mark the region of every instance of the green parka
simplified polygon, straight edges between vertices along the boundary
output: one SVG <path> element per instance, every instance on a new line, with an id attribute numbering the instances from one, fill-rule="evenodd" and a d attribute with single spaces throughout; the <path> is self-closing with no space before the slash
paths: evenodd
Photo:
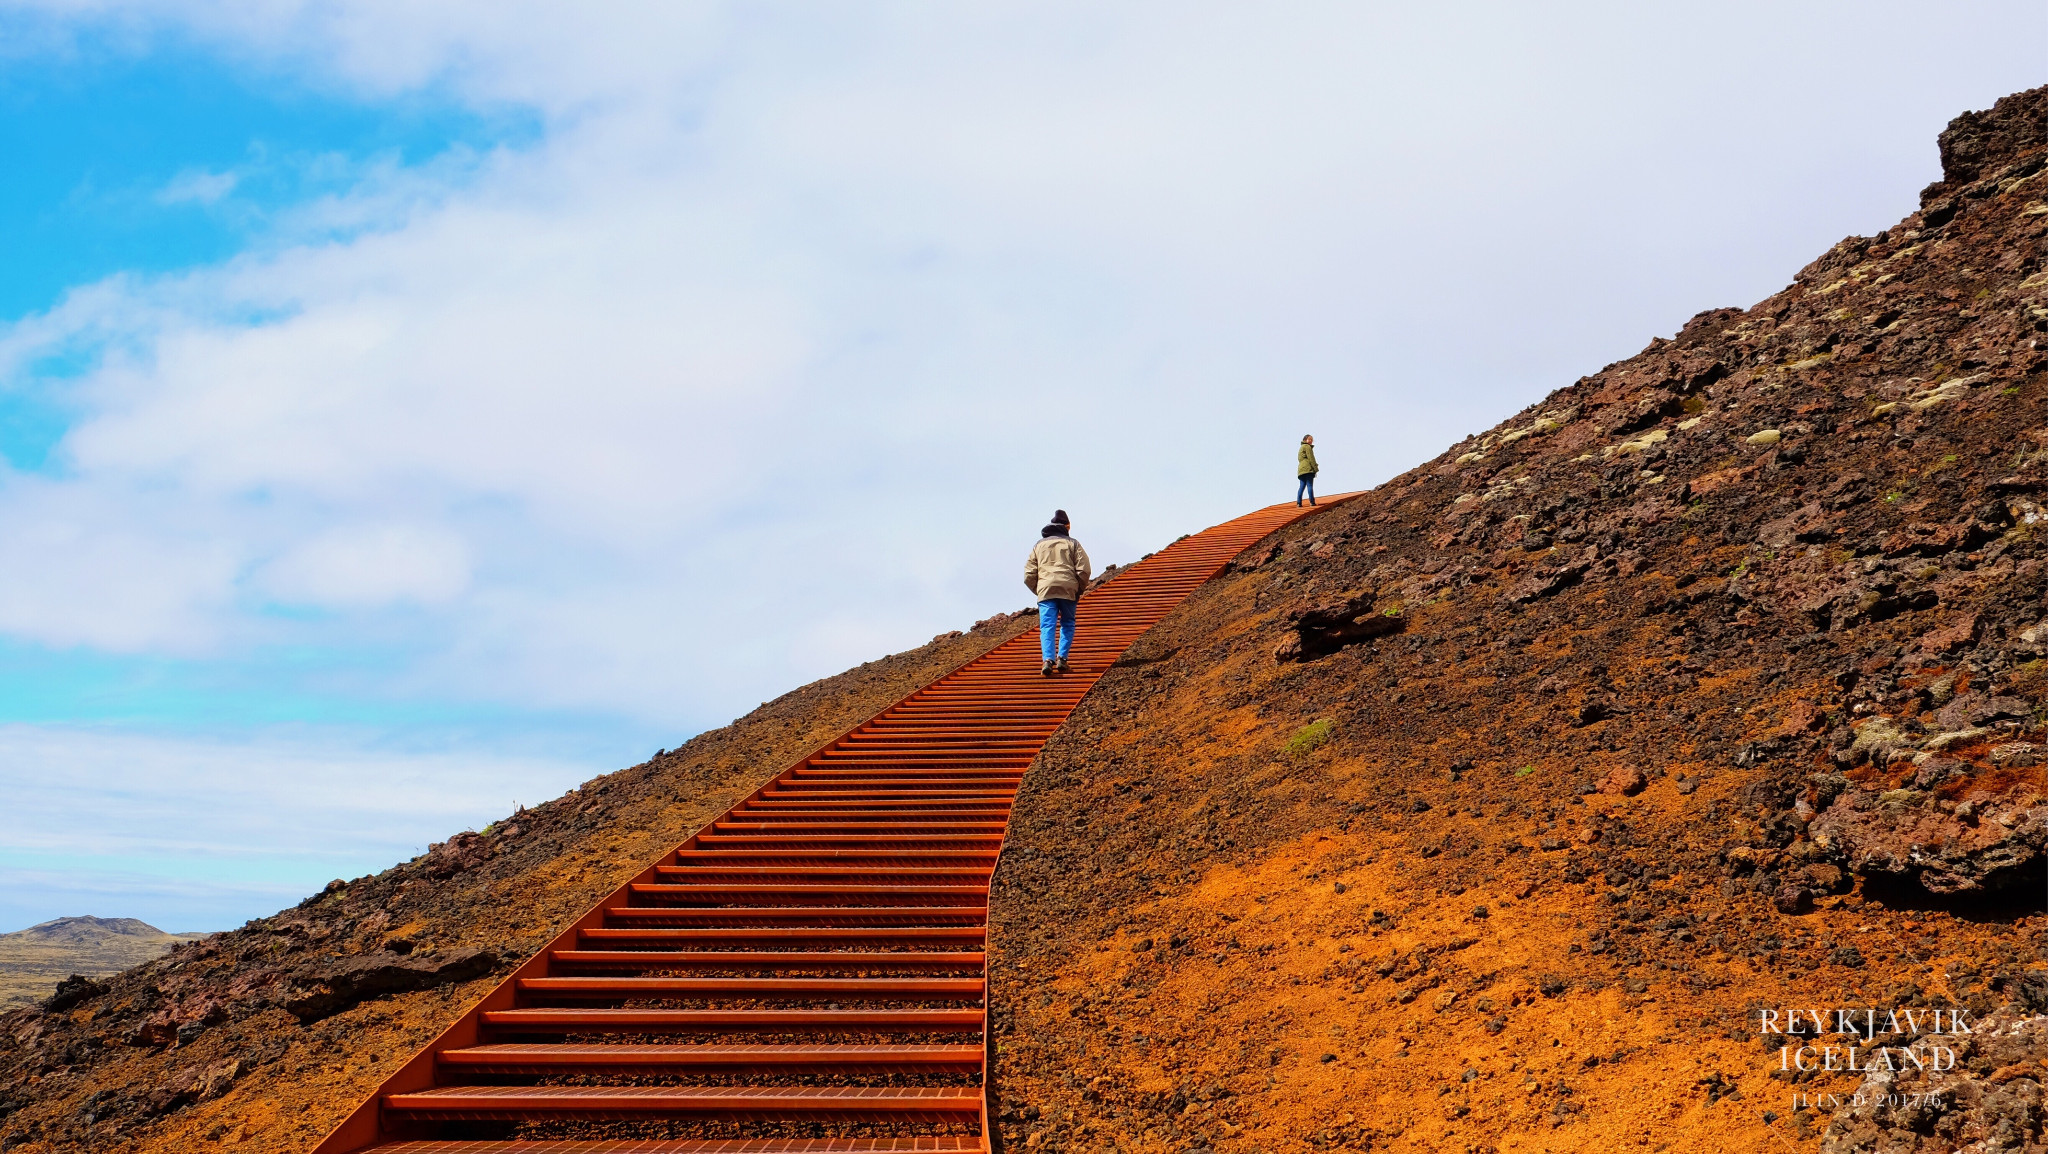
<path id="1" fill-rule="evenodd" d="M 1298 476 L 1312 476 L 1319 472 L 1312 444 L 1304 442 L 1298 448 Z"/>

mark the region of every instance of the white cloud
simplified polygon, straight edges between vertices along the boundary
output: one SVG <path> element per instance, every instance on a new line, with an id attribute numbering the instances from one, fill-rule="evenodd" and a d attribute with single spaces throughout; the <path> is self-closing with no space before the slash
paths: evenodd
<path id="1" fill-rule="evenodd" d="M 240 182 L 240 176 L 230 172 L 213 172 L 201 169 L 182 171 L 158 192 L 156 199 L 165 204 L 188 204 L 209 205 L 217 203 L 233 192 Z"/>
<path id="2" fill-rule="evenodd" d="M 18 382 L 47 350 L 104 342 L 109 357 L 70 392 L 81 413 L 47 476 L 0 476 L 0 631 L 43 644 L 231 656 L 256 643 L 347 643 L 431 616 L 393 689 L 529 706 L 607 709 L 677 727 L 713 722 L 849 661 L 1021 603 L 1015 559 L 1054 504 L 1073 510 L 1098 556 L 1121 560 L 1291 491 L 1292 444 L 1316 431 L 1331 489 L 1374 482 L 1710 306 L 1757 300 L 1843 232 L 1889 224 L 1934 170 L 1933 134 L 1948 115 L 2031 80 L 2031 51 L 1979 43 L 1968 20 L 1929 22 L 1913 6 L 1724 5 L 1711 22 L 1624 6 L 1530 9 L 1024 5 L 863 7 L 258 2 L 228 6 L 151 1 L 24 5 L 63 25 L 197 37 L 239 64 L 374 99 L 412 93 L 540 113 L 536 143 L 411 170 L 366 169 L 359 191 L 307 205 L 261 253 L 172 277 L 111 280 L 0 333 L 0 368 Z M 1846 84 L 1806 55 L 1815 43 L 1894 84 Z M 1970 45 L 1970 76 L 1924 69 L 1948 37 Z M 309 621 L 271 615 L 278 602 L 332 611 Z"/>
<path id="3" fill-rule="evenodd" d="M 373 608 L 401 602 L 443 604 L 463 592 L 469 582 L 468 554 L 461 540 L 444 531 L 403 525 L 379 524 L 350 526 L 332 530 L 297 545 L 258 572 L 257 582 L 282 602 L 336 608 Z"/>
<path id="4" fill-rule="evenodd" d="M 232 612 L 231 593 L 236 571 L 234 542 L 175 530 L 175 522 L 210 519 L 151 494 L 0 473 L 0 632 L 58 647 L 82 646 L 113 652 L 195 652 L 211 649 Z"/>

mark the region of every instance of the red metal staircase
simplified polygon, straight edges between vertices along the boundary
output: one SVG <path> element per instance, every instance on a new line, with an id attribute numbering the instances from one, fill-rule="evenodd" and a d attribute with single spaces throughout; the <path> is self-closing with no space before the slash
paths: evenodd
<path id="1" fill-rule="evenodd" d="M 317 1154 L 767 1154 L 804 1151 L 988 1151 L 986 945 L 988 888 L 1023 774 L 1046 740 L 1124 650 L 1245 548 L 1314 509 L 1280 504 L 1185 538 L 1103 583 L 1082 600 L 1071 674 L 1042 678 L 1036 634 L 1021 634 L 894 705 L 791 767 L 594 907 L 399 1070 L 320 1145 Z"/>

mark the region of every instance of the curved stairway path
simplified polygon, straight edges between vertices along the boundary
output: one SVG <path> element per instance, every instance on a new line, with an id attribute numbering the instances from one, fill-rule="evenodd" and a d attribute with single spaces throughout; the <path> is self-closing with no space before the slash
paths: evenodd
<path id="1" fill-rule="evenodd" d="M 792 766 L 585 914 L 391 1077 L 315 1150 L 322 1154 L 746 1154 L 989 1150 L 985 944 L 988 889 L 1023 773 L 1048 738 L 1127 647 L 1246 548 L 1319 507 L 1273 506 L 1189 536 L 1114 576 L 1082 598 L 1071 674 L 1041 678 L 1036 630 L 1019 635 L 916 692 Z"/>

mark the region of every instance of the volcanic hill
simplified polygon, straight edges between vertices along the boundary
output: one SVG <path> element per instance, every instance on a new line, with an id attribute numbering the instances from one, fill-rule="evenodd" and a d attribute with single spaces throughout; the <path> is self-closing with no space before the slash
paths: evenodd
<path id="1" fill-rule="evenodd" d="M 1841 241 L 1754 308 L 1715 310 L 1369 493 L 1269 538 L 1154 629 L 1098 685 L 1029 770 L 991 898 L 990 995 L 997 1049 L 992 1090 L 1005 1143 L 1027 1150 L 2038 1150 L 2048 1066 L 2048 796 L 2048 510 L 2048 97 L 2043 87 L 1958 118 L 1939 138 L 1944 177 L 1895 228 Z M 0 1019 L 0 1148 L 26 1151 L 304 1150 L 442 1024 L 591 901 L 809 747 L 1026 625 L 1006 617 L 795 692 L 728 727 L 379 874 Z M 1957 1066 L 1940 1074 L 1788 1069 L 1787 1049 L 1846 1041 L 1771 1032 L 1796 1009 L 1874 1008 L 1861 1053 L 1949 1048 Z M 1971 1033 L 1928 1035 L 1930 1009 L 1962 1013 Z M 1917 1011 L 1913 1032 L 1889 1033 L 1891 1009 Z"/>
<path id="2" fill-rule="evenodd" d="M 0 934 L 0 1006 L 13 1007 L 38 1002 L 52 995 L 63 978 L 75 975 L 92 978 L 109 976 L 151 959 L 178 943 L 204 938 L 205 934 L 169 934 L 137 919 L 83 916 L 54 919 L 17 932 Z"/>

